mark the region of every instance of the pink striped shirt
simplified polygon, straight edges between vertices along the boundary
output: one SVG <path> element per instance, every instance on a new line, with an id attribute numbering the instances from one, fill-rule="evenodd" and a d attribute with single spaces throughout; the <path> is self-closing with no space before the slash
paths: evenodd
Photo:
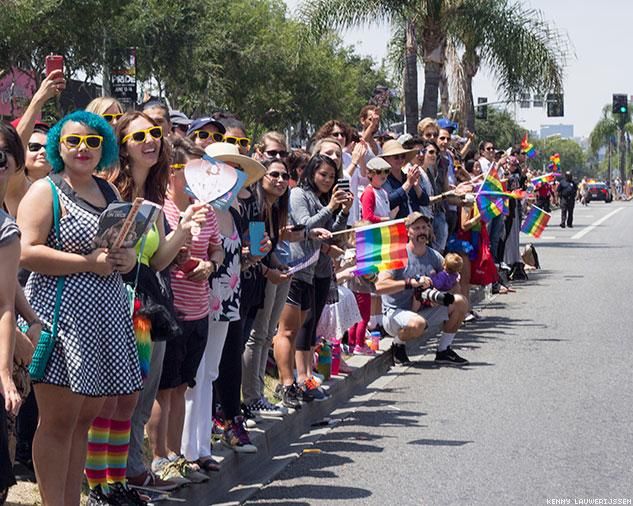
<path id="1" fill-rule="evenodd" d="M 198 281 L 189 281 L 185 273 L 176 266 L 171 269 L 171 285 L 174 298 L 174 306 L 181 319 L 187 321 L 199 320 L 207 316 L 210 311 L 209 297 L 211 292 L 208 280 Z M 221 238 L 215 212 L 211 209 L 207 215 L 207 220 L 197 236 L 193 236 L 189 248 L 191 257 L 205 261 L 209 260 L 208 250 L 210 245 L 221 245 Z M 172 200 L 166 199 L 164 205 L 164 213 L 171 228 L 175 229 L 179 223 L 181 212 Z"/>

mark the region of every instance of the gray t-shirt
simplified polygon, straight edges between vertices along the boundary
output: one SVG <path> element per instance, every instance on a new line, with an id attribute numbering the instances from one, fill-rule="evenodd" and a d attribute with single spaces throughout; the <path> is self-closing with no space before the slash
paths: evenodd
<path id="1" fill-rule="evenodd" d="M 407 248 L 408 254 L 408 263 L 405 269 L 400 269 L 388 271 L 394 280 L 402 280 L 419 276 L 429 276 L 433 271 L 440 272 L 443 268 L 443 258 L 437 251 L 427 246 L 426 254 L 419 256 L 415 255 L 412 251 Z M 412 306 L 414 289 L 405 289 L 396 293 L 382 296 L 382 300 L 383 308 L 411 310 Z"/>
<path id="2" fill-rule="evenodd" d="M 1 209 L 0 210 L 0 246 L 3 246 L 16 238 L 20 238 L 20 233 L 18 227 L 13 218 Z"/>

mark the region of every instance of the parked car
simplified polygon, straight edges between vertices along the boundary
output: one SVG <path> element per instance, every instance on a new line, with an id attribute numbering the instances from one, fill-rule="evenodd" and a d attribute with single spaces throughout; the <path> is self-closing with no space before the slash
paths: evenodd
<path id="1" fill-rule="evenodd" d="M 610 189 L 606 183 L 588 183 L 588 201 L 598 201 L 600 200 L 606 203 L 612 202 L 613 198 L 612 194 Z"/>

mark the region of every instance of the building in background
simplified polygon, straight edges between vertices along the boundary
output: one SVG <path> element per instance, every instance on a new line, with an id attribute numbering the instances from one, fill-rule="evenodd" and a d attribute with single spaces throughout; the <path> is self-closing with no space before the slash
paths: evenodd
<path id="1" fill-rule="evenodd" d="M 573 139 L 574 135 L 574 125 L 557 124 L 559 125 L 541 125 L 540 130 L 540 138 L 544 139 L 550 136 L 557 135 L 564 139 Z"/>

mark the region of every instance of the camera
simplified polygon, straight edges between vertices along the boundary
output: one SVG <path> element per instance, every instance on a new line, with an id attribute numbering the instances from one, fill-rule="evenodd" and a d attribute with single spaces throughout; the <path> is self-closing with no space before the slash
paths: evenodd
<path id="1" fill-rule="evenodd" d="M 434 303 L 446 306 L 450 305 L 454 302 L 455 298 L 453 294 L 447 292 L 443 292 L 438 290 L 434 288 L 425 288 L 419 287 L 415 289 L 415 293 L 414 295 L 417 300 L 423 303 Z"/>

